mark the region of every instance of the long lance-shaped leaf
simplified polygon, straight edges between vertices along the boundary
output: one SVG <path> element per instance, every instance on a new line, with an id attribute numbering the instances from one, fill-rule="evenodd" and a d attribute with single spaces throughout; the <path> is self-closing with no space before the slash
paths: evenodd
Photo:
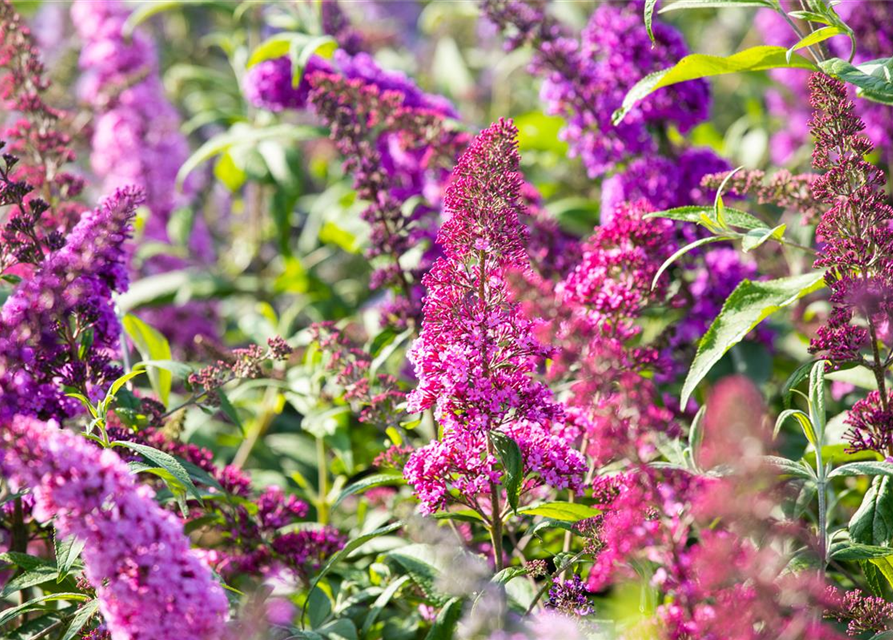
<path id="1" fill-rule="evenodd" d="M 823 272 L 812 272 L 807 274 L 767 281 L 757 281 L 743 280 L 727 299 L 720 313 L 701 340 L 696 355 L 684 384 L 681 396 L 681 406 L 686 406 L 693 391 L 723 355 L 770 315 L 792 304 L 802 297 L 824 286 Z"/>
<path id="2" fill-rule="evenodd" d="M 649 74 L 632 87 L 625 97 L 621 106 L 613 115 L 613 121 L 616 126 L 637 103 L 658 89 L 690 80 L 738 72 L 767 70 L 777 68 L 792 68 L 815 69 L 815 65 L 804 57 L 796 54 L 787 61 L 787 48 L 771 46 L 756 46 L 727 57 L 722 57 L 703 54 L 693 54 L 685 57 L 673 67 Z"/>

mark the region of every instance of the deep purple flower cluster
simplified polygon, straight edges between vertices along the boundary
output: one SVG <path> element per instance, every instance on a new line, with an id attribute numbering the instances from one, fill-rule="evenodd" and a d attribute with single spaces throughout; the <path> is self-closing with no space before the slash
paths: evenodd
<path id="1" fill-rule="evenodd" d="M 56 422 L 43 423 L 33 419 L 18 416 L 6 422 L 0 438 L 0 470 L 18 487 L 30 487 L 35 495 L 34 517 L 40 522 L 52 521 L 60 536 L 76 536 L 85 542 L 83 556 L 87 578 L 97 594 L 101 613 L 114 640 L 145 640 L 176 637 L 186 640 L 216 640 L 223 635 L 229 607 L 222 586 L 215 582 L 208 568 L 191 549 L 180 520 L 158 507 L 151 488 L 136 484 L 132 472 L 112 450 L 99 448 L 83 438 L 60 428 Z"/>
<path id="2" fill-rule="evenodd" d="M 154 42 L 140 30 L 126 38 L 122 29 L 132 9 L 118 0 L 78 0 L 71 7 L 72 20 L 83 42 L 79 63 L 83 73 L 80 89 L 81 98 L 91 107 L 95 115 L 92 139 L 91 165 L 107 192 L 124 185 L 138 185 L 146 192 L 145 204 L 150 213 L 145 223 L 144 236 L 150 240 L 170 244 L 167 227 L 173 211 L 186 203 L 186 198 L 178 193 L 177 173 L 189 154 L 188 142 L 180 132 L 180 116 L 166 97 L 160 76 Z M 217 337 L 213 308 L 207 304 L 190 302 L 185 313 L 164 309 L 149 312 L 145 317 L 178 347 L 191 350 L 195 336 Z M 210 233 L 201 216 L 196 216 L 189 238 L 189 252 L 194 261 L 208 261 L 213 255 Z M 168 255 L 159 255 L 147 259 L 142 270 L 149 274 L 184 268 L 189 261 Z"/>
<path id="3" fill-rule="evenodd" d="M 128 283 L 126 242 L 131 232 L 131 223 L 137 206 L 142 200 L 142 192 L 135 189 L 119 190 L 82 218 L 69 234 L 63 247 L 47 255 L 31 277 L 23 281 L 7 300 L 0 311 L 0 414 L 5 421 L 16 414 L 60 419 L 77 412 L 78 403 L 62 393 L 61 385 L 67 385 L 94 399 L 122 372 L 111 362 L 119 347 L 120 326 L 113 307 L 112 293 L 126 290 Z"/>
<path id="4" fill-rule="evenodd" d="M 409 352 L 419 383 L 408 399 L 409 410 L 415 413 L 432 407 L 443 430 L 443 437 L 416 451 L 408 461 L 403 473 L 422 501 L 422 509 L 429 514 L 445 505 L 453 488 L 459 493 L 451 497 L 479 510 L 478 497 L 501 480 L 501 474 L 489 435 L 496 430 L 509 435 L 520 446 L 526 474 L 536 474 L 546 483 L 557 488 L 580 489 L 584 460 L 559 434 L 564 414 L 546 386 L 532 378 L 540 361 L 551 353 L 533 337 L 533 324 L 524 318 L 511 296 L 506 278 L 507 270 L 529 271 L 530 265 L 524 247 L 525 231 L 519 220 L 522 181 L 513 123 L 501 120 L 480 134 L 460 159 L 444 197 L 448 218 L 437 238 L 446 255 L 438 260 L 422 281 L 428 290 L 421 333 Z"/>
<path id="5" fill-rule="evenodd" d="M 578 574 L 574 574 L 571 579 L 563 580 L 559 578 L 553 578 L 553 584 L 550 588 L 545 606 L 551 609 L 555 609 L 565 614 L 577 616 L 587 616 L 595 611 L 589 599 L 585 583 Z"/>

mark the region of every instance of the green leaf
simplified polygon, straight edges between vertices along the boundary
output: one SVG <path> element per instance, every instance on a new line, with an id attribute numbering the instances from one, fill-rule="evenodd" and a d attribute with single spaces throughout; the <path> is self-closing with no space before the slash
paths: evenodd
<path id="1" fill-rule="evenodd" d="M 776 421 L 773 437 L 777 436 L 784 422 L 790 418 L 795 418 L 808 441 L 815 447 L 819 447 L 816 431 L 808 415 L 802 411 L 794 409 L 789 409 L 782 412 L 778 417 Z"/>
<path id="2" fill-rule="evenodd" d="M 10 551 L 8 552 L 0 553 L 0 562 L 14 565 L 28 571 L 32 570 L 39 567 L 53 567 L 53 564 L 41 558 L 23 553 Z"/>
<path id="3" fill-rule="evenodd" d="M 125 441 L 116 441 L 111 443 L 112 446 L 126 448 L 132 450 L 141 455 L 155 465 L 163 469 L 172 475 L 185 489 L 192 497 L 202 502 L 201 494 L 195 486 L 191 478 L 181 463 L 175 458 L 169 454 L 149 446 L 137 443 Z"/>
<path id="4" fill-rule="evenodd" d="M 828 554 L 831 560 L 856 561 L 893 556 L 893 548 L 880 546 L 860 544 L 847 541 L 832 544 Z"/>
<path id="5" fill-rule="evenodd" d="M 312 37 L 309 41 L 302 43 L 294 40 L 289 51 L 292 65 L 292 84 L 293 88 L 298 87 L 302 79 L 304 71 L 311 57 L 315 55 L 323 58 L 330 59 L 338 47 L 338 43 L 332 36 L 326 35 Z"/>
<path id="6" fill-rule="evenodd" d="M 48 582 L 57 580 L 59 573 L 55 566 L 38 566 L 14 577 L 7 582 L 0 593 L 0 598 L 5 598 L 12 594 L 25 589 Z"/>
<path id="7" fill-rule="evenodd" d="M 293 42 L 304 42 L 309 37 L 305 34 L 291 33 L 278 33 L 265 40 L 256 48 L 252 52 L 246 64 L 246 69 L 250 68 L 261 62 L 268 60 L 282 57 L 288 55 Z"/>
<path id="8" fill-rule="evenodd" d="M 406 482 L 402 475 L 395 473 L 380 473 L 363 478 L 348 486 L 341 492 L 331 508 L 334 509 L 341 504 L 343 500 L 352 495 L 362 493 L 370 489 L 383 486 L 389 486 L 405 484 Z"/>
<path id="9" fill-rule="evenodd" d="M 727 239 L 719 236 L 709 236 L 694 241 L 686 245 L 679 249 L 664 261 L 656 273 L 651 284 L 651 289 L 655 288 L 660 277 L 664 272 L 668 268 L 682 256 L 695 248 L 708 244 L 725 240 Z"/>
<path id="10" fill-rule="evenodd" d="M 138 26 L 150 18 L 162 12 L 167 11 L 185 6 L 192 6 L 204 4 L 214 4 L 214 0 L 153 0 L 142 4 L 129 15 L 122 28 L 122 35 L 126 38 L 130 38 Z"/>
<path id="11" fill-rule="evenodd" d="M 254 145 L 264 140 L 276 140 L 281 142 L 311 140 L 324 137 L 325 131 L 317 127 L 303 126 L 291 124 L 282 124 L 259 129 L 255 129 L 240 123 L 242 127 L 235 127 L 211 138 L 192 154 L 181 167 L 177 176 L 177 183 L 180 187 L 192 171 L 208 160 L 228 150 L 235 145 Z"/>
<path id="12" fill-rule="evenodd" d="M 514 439 L 504 433 L 493 431 L 488 435 L 504 468 L 505 476 L 503 483 L 505 487 L 508 501 L 513 511 L 517 514 L 518 499 L 521 491 L 524 473 L 522 454 L 518 445 Z"/>
<path id="13" fill-rule="evenodd" d="M 839 58 L 833 58 L 822 62 L 819 66 L 823 71 L 857 87 L 857 95 L 878 102 L 886 104 L 893 104 L 893 58 L 880 59 L 861 64 L 857 67 Z"/>
<path id="14" fill-rule="evenodd" d="M 690 426 L 688 440 L 688 447 L 691 453 L 693 461 L 697 464 L 698 463 L 704 436 L 704 420 L 706 413 L 706 406 L 701 406 L 696 414 Z"/>
<path id="15" fill-rule="evenodd" d="M 811 46 L 817 44 L 837 35 L 847 34 L 846 30 L 837 26 L 826 26 L 810 33 L 805 36 L 787 51 L 787 58 L 789 62 L 794 52 Z"/>
<path id="16" fill-rule="evenodd" d="M 815 429 L 815 434 L 819 444 L 813 443 L 815 447 L 820 447 L 824 442 L 824 435 L 826 422 L 825 391 L 824 374 L 826 362 L 823 360 L 814 364 L 810 372 L 809 395 L 809 413 L 810 421 Z"/>
<path id="17" fill-rule="evenodd" d="M 776 4 L 771 0 L 679 0 L 679 1 L 669 4 L 658 11 L 659 14 L 673 11 L 693 9 L 733 7 L 740 8 L 747 8 L 751 7 L 755 8 L 762 7 L 776 8 Z"/>
<path id="18" fill-rule="evenodd" d="M 865 461 L 861 462 L 854 462 L 840 466 L 834 469 L 828 474 L 828 478 L 840 477 L 865 476 L 889 476 L 893 477 L 893 464 L 885 461 Z"/>
<path id="19" fill-rule="evenodd" d="M 44 595 L 15 607 L 4 610 L 0 613 L 0 626 L 4 625 L 21 615 L 30 611 L 41 608 L 46 603 L 58 601 L 85 601 L 89 599 L 86 595 L 79 593 L 58 593 L 56 594 Z"/>
<path id="20" fill-rule="evenodd" d="M 309 590 L 312 591 L 327 574 L 343 559 L 369 541 L 376 538 L 393 532 L 397 530 L 402 526 L 402 522 L 399 521 L 376 529 L 370 532 L 352 539 L 348 541 L 342 549 L 330 557 L 328 561 L 323 567 L 313 580 Z M 307 610 L 307 602 L 305 602 L 301 616 L 301 621 L 305 618 Z"/>
<path id="21" fill-rule="evenodd" d="M 99 607 L 99 600 L 95 599 L 87 602 L 75 613 L 65 633 L 60 640 L 73 640 L 78 637 L 81 631 L 96 613 Z"/>
<path id="22" fill-rule="evenodd" d="M 107 400 L 111 399 L 116 397 L 119 390 L 130 380 L 147 372 L 143 369 L 134 370 L 123 375 L 114 381 L 111 386 L 107 395 Z"/>
<path id="23" fill-rule="evenodd" d="M 781 224 L 771 229 L 766 229 L 752 230 L 746 233 L 742 239 L 742 251 L 748 252 L 760 246 L 770 239 L 779 240 L 783 238 L 786 228 L 786 224 Z"/>
<path id="24" fill-rule="evenodd" d="M 443 604 L 448 600 L 447 596 L 440 590 L 439 585 L 443 574 L 448 568 L 449 559 L 446 553 L 440 550 L 444 548 L 422 543 L 408 545 L 392 551 L 388 553 L 388 558 L 394 560 L 402 567 L 429 599 L 438 604 Z"/>
<path id="25" fill-rule="evenodd" d="M 397 592 L 406 582 L 410 580 L 410 576 L 401 576 L 390 583 L 374 602 L 367 615 L 360 633 L 363 638 L 367 637 L 372 626 L 375 622 L 378 616 L 385 608 Z"/>
<path id="26" fill-rule="evenodd" d="M 598 515 L 601 513 L 598 509 L 582 504 L 557 501 L 522 508 L 517 511 L 521 515 L 526 515 L 541 516 L 555 520 L 570 522 L 575 522 Z"/>
<path id="27" fill-rule="evenodd" d="M 662 218 L 699 224 L 707 226 L 703 217 L 713 213 L 714 208 L 706 206 L 684 206 L 663 211 L 648 213 L 643 217 L 647 218 Z M 735 227 L 746 230 L 767 230 L 768 226 L 752 214 L 741 210 L 725 207 L 724 215 L 729 226 Z"/>
<path id="28" fill-rule="evenodd" d="M 244 426 L 235 408 L 222 388 L 215 389 L 215 395 L 219 402 L 219 408 L 224 415 L 225 415 L 239 428 L 243 435 L 246 435 Z"/>
<path id="29" fill-rule="evenodd" d="M 444 511 L 434 514 L 432 517 L 437 520 L 453 520 L 476 523 L 484 521 L 481 515 L 475 511 L 470 509 L 463 509 L 456 511 Z"/>
<path id="30" fill-rule="evenodd" d="M 59 574 L 57 578 L 57 583 L 61 583 L 70 571 L 76 562 L 84 548 L 85 542 L 81 539 L 74 536 L 70 536 L 63 540 L 58 540 L 58 532 L 54 532 L 54 541 L 56 564 Z"/>
<path id="31" fill-rule="evenodd" d="M 809 361 L 799 366 L 789 377 L 784 384 L 781 392 L 782 396 L 784 409 L 790 409 L 792 394 L 795 387 L 808 377 L 813 365 L 815 361 Z"/>
<path id="32" fill-rule="evenodd" d="M 689 80 L 738 72 L 767 70 L 777 68 L 792 68 L 815 69 L 815 65 L 804 57 L 795 54 L 788 61 L 785 47 L 767 46 L 756 46 L 727 57 L 721 57 L 703 54 L 693 54 L 685 57 L 673 67 L 649 74 L 637 83 L 627 94 L 620 109 L 614 112 L 612 120 L 616 126 L 637 103 L 658 89 Z"/>
<path id="33" fill-rule="evenodd" d="M 123 327 L 132 340 L 144 360 L 170 360 L 172 356 L 170 346 L 165 336 L 153 327 L 132 314 L 126 314 L 122 320 Z M 153 368 L 148 371 L 150 382 L 159 399 L 165 406 L 169 403 L 169 399 L 172 382 L 171 373 L 163 369 Z"/>
<path id="34" fill-rule="evenodd" d="M 816 476 L 812 468 L 805 464 L 792 461 L 785 458 L 774 456 L 763 456 L 762 461 L 768 464 L 781 474 L 793 476 L 809 480 L 816 480 Z"/>
<path id="35" fill-rule="evenodd" d="M 891 556 L 880 558 L 873 558 L 868 561 L 873 565 L 878 568 L 880 572 L 886 579 L 889 585 L 893 587 L 893 560 L 891 560 Z"/>
<path id="36" fill-rule="evenodd" d="M 455 635 L 454 633 L 456 625 L 462 615 L 463 603 L 462 599 L 456 597 L 448 600 L 439 612 L 425 640 L 451 640 Z"/>
<path id="37" fill-rule="evenodd" d="M 644 6 L 644 20 L 647 33 L 653 46 L 655 42 L 652 23 L 653 21 L 653 13 L 657 3 L 657 0 L 646 0 Z"/>
<path id="38" fill-rule="evenodd" d="M 859 508 L 850 520 L 848 526 L 851 540 L 858 543 L 883 546 L 888 545 L 893 537 L 893 479 L 888 476 L 876 476 L 865 495 Z"/>
<path id="39" fill-rule="evenodd" d="M 765 319 L 774 313 L 792 304 L 804 296 L 823 287 L 824 272 L 814 272 L 803 275 L 773 280 L 756 282 L 745 279 L 740 283 L 725 302 L 721 311 L 699 343 L 696 355 L 684 384 L 681 396 L 681 406 L 685 408 L 693 391 L 710 370 L 730 348 L 739 342 Z"/>

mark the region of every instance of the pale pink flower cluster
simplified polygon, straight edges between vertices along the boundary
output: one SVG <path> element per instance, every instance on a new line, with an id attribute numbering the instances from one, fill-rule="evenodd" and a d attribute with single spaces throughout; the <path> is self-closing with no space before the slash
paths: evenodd
<path id="1" fill-rule="evenodd" d="M 32 490 L 35 500 L 33 515 L 41 523 L 52 519 L 60 537 L 76 536 L 85 542 L 83 557 L 87 579 L 95 587 L 102 615 L 113 640 L 218 640 L 224 636 L 228 605 L 222 586 L 216 582 L 207 566 L 191 548 L 180 521 L 155 503 L 153 490 L 144 485 L 137 485 L 128 467 L 111 449 L 100 449 L 85 439 L 60 428 L 57 423 L 18 416 L 0 432 L 0 470 L 15 486 Z"/>

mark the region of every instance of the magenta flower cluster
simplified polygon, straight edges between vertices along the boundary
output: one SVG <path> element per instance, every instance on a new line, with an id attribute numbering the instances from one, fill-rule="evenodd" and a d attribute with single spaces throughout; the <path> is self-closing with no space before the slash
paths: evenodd
<path id="1" fill-rule="evenodd" d="M 580 490 L 585 462 L 560 434 L 563 413 L 547 387 L 533 377 L 539 362 L 551 352 L 535 339 L 531 322 L 524 318 L 512 297 L 505 277 L 509 270 L 530 270 L 524 246 L 525 232 L 519 218 L 522 181 L 516 144 L 517 130 L 511 122 L 500 120 L 479 135 L 460 159 L 444 197 L 448 217 L 437 238 L 445 253 L 426 275 L 423 282 L 427 290 L 421 334 L 409 352 L 419 383 L 408 399 L 408 410 L 416 413 L 433 407 L 444 436 L 411 454 L 403 473 L 418 493 L 424 512 L 430 513 L 446 505 L 453 488 L 459 493 L 451 497 L 473 506 L 491 483 L 498 483 L 502 476 L 488 436 L 496 430 L 514 438 L 522 453 L 526 474 L 537 474 L 547 485 Z"/>
<path id="2" fill-rule="evenodd" d="M 19 487 L 30 487 L 35 495 L 34 517 L 41 522 L 52 520 L 61 537 L 75 536 L 85 543 L 83 555 L 87 578 L 97 593 L 108 630 L 116 640 L 154 640 L 158 638 L 181 638 L 185 640 L 217 640 L 223 636 L 228 604 L 222 586 L 215 582 L 208 567 L 192 551 L 179 519 L 161 509 L 153 499 L 153 492 L 146 485 L 137 485 L 128 467 L 110 449 L 100 449 L 85 439 L 60 428 L 56 422 L 44 423 L 31 418 L 17 417 L 8 422 L 0 438 L 0 469 Z"/>

